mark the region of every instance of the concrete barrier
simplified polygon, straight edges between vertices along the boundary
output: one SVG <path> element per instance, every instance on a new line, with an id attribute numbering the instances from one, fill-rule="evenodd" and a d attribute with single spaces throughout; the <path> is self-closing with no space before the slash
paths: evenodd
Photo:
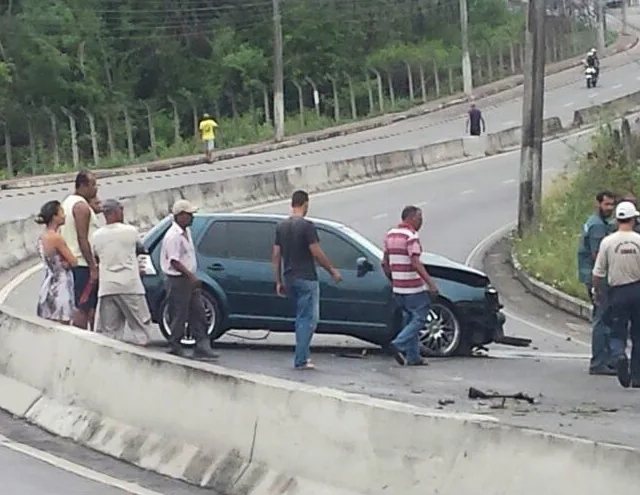
<path id="1" fill-rule="evenodd" d="M 92 334 L 22 316 L 5 309 L 0 312 L 0 370 L 7 378 L 0 382 L 0 396 L 11 390 L 15 412 L 49 431 L 137 465 L 227 494 L 263 495 L 404 494 L 410 495 L 475 493 L 481 486 L 483 494 L 562 495 L 569 493 L 635 495 L 640 484 L 639 453 L 631 449 L 502 425 L 494 418 L 481 415 L 446 413 L 227 369 L 217 366 L 153 354 Z"/>
<path id="2" fill-rule="evenodd" d="M 601 104 L 581 109 L 575 111 L 572 126 L 577 127 L 596 123 L 602 119 L 622 115 L 634 108 L 640 105 L 640 91 L 638 91 Z"/>
<path id="3" fill-rule="evenodd" d="M 607 489 L 618 495 L 635 494 L 640 481 L 640 471 L 625 468 L 640 461 L 635 450 L 495 424 L 493 417 L 450 414 L 273 379 L 151 353 L 72 328 L 55 325 L 4 308 L 0 310 L 0 396 L 0 407 L 49 430 L 105 453 L 158 472 L 234 495 L 334 495 L 404 493 L 411 495 L 473 493 L 480 486 L 487 495 L 507 493 L 565 495 L 568 491 L 591 495 Z M 426 170 L 488 153 L 489 145 L 498 152 L 519 144 L 518 131 L 509 129 L 488 137 L 451 140 L 414 149 L 241 177 L 138 195 L 126 200 L 127 216 L 144 230 L 166 215 L 177 197 L 187 197 L 208 210 L 228 210 L 288 197 L 296 187 L 314 192 Z M 0 239 L 6 248 L 0 251 L 0 270 L 5 270 L 34 255 L 40 228 L 30 218 L 0 225 Z M 563 127 L 552 121 L 544 127 L 548 133 L 560 133 Z M 572 472 L 570 486 L 565 473 Z"/>

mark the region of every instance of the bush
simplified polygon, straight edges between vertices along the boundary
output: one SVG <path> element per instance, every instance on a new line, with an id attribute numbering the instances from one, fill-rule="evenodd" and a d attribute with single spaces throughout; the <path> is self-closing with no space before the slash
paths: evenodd
<path id="1" fill-rule="evenodd" d="M 618 131 L 611 131 L 609 124 L 601 127 L 598 133 L 594 136 L 592 152 L 585 156 L 575 157 L 578 161 L 578 170 L 573 174 L 564 174 L 556 180 L 550 192 L 545 196 L 542 207 L 540 231 L 527 234 L 520 239 L 514 239 L 516 255 L 525 270 L 534 277 L 566 293 L 584 300 L 587 299 L 584 287 L 578 280 L 577 265 L 577 252 L 582 226 L 589 215 L 593 212 L 596 194 L 602 190 L 610 190 L 619 194 L 625 194 L 640 190 L 640 170 L 637 164 L 638 150 L 637 137 L 632 137 L 627 147 L 621 145 Z"/>

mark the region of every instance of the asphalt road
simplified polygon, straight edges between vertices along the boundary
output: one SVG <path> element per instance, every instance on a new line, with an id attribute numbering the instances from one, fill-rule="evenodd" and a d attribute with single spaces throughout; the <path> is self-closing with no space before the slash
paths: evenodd
<path id="1" fill-rule="evenodd" d="M 400 368 L 390 359 L 374 351 L 359 359 L 347 359 L 349 348 L 368 348 L 352 339 L 318 336 L 315 360 L 320 369 L 317 373 L 302 375 L 291 370 L 291 335 L 265 335 L 264 342 L 247 345 L 241 337 L 261 338 L 260 332 L 251 334 L 235 332 L 223 340 L 234 343 L 223 347 L 220 363 L 225 366 L 436 408 L 440 399 L 453 400 L 454 404 L 445 407 L 463 411 L 487 412 L 509 423 L 640 446 L 640 434 L 629 433 L 628 428 L 637 419 L 633 397 L 619 387 L 614 380 L 589 377 L 586 373 L 588 365 L 588 327 L 582 323 L 534 312 L 530 315 L 518 303 L 508 308 L 517 314 L 517 318 L 507 318 L 506 333 L 533 338 L 533 347 L 524 351 L 492 345 L 489 357 L 465 359 L 434 359 L 428 368 L 417 370 Z M 425 211 L 425 224 L 421 236 L 426 249 L 462 262 L 478 242 L 494 231 L 515 219 L 517 199 L 518 153 L 514 152 L 424 173 L 313 196 L 310 215 L 338 220 L 350 225 L 376 242 L 380 242 L 385 231 L 397 222 L 400 209 L 408 203 L 420 205 Z M 493 409 L 493 404 L 477 404 L 466 399 L 466 392 L 469 386 L 508 392 L 522 391 L 540 397 L 541 404 L 533 407 L 511 404 L 505 409 Z M 571 156 L 575 151 L 588 149 L 589 137 L 585 135 L 545 143 L 545 172 L 549 178 L 572 163 Z M 6 303 L 26 312 L 33 312 L 39 279 L 38 274 L 28 279 L 10 295 Z M 286 201 L 255 209 L 266 212 L 287 212 Z M 624 412 L 612 418 L 610 411 L 624 403 Z"/>
<path id="2" fill-rule="evenodd" d="M 464 132 L 465 115 L 466 107 L 456 106 L 427 115 L 410 119 L 385 127 L 299 146 L 292 148 L 224 161 L 211 165 L 202 165 L 164 172 L 133 174 L 100 181 L 100 196 L 104 198 L 112 196 L 130 196 L 145 192 L 216 180 L 235 176 L 375 154 L 402 149 L 409 149 L 461 136 Z M 571 121 L 574 110 L 608 101 L 637 90 L 640 73 L 636 60 L 640 56 L 639 52 L 631 51 L 603 61 L 600 87 L 590 90 L 585 88 L 581 69 L 577 68 L 550 76 L 546 78 L 545 117 L 558 116 L 566 124 Z M 4 208 L 0 209 L 0 221 L 22 218 L 34 214 L 45 201 L 51 199 L 61 199 L 72 189 L 72 184 L 1 191 L 0 196 Z M 491 106 L 480 104 L 487 122 L 489 133 L 519 125 L 521 120 L 522 103 L 519 97 L 513 100 Z M 627 64 L 618 68 L 609 66 Z"/>

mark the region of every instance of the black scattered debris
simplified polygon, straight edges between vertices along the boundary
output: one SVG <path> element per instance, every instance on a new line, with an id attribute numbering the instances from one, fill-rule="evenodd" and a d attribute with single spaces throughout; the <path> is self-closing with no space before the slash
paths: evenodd
<path id="1" fill-rule="evenodd" d="M 440 406 L 445 406 L 455 404 L 455 401 L 451 399 L 441 399 L 437 401 Z"/>
<path id="2" fill-rule="evenodd" d="M 470 386 L 468 393 L 468 398 L 473 400 L 480 399 L 484 400 L 491 399 L 503 399 L 503 401 L 507 399 L 519 400 L 528 402 L 530 404 L 535 404 L 535 399 L 532 397 L 521 392 L 513 394 L 486 393 L 480 390 Z"/>

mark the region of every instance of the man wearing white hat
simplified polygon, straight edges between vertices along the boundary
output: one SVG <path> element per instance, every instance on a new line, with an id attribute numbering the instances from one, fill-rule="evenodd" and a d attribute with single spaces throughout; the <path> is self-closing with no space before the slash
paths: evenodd
<path id="1" fill-rule="evenodd" d="M 624 387 L 640 388 L 640 234 L 634 231 L 635 223 L 640 214 L 632 202 L 624 201 L 617 205 L 615 214 L 618 225 L 618 231 L 611 234 L 602 241 L 593 270 L 594 297 L 598 299 L 598 288 L 604 279 L 608 277 L 612 327 L 611 346 L 617 357 L 617 374 L 620 384 Z M 627 330 L 629 323 L 632 344 L 631 361 L 627 357 L 625 347 Z"/>
<path id="2" fill-rule="evenodd" d="M 199 209 L 187 200 L 182 199 L 175 202 L 172 209 L 173 223 L 163 238 L 160 259 L 161 268 L 167 279 L 167 299 L 169 322 L 171 334 L 170 344 L 172 354 L 184 356 L 184 351 L 181 346 L 181 341 L 184 336 L 186 323 L 192 334 L 196 341 L 194 357 L 217 358 L 217 354 L 213 352 L 206 330 L 207 326 L 207 318 L 200 293 L 201 283 L 195 274 L 197 267 L 196 251 L 189 228 L 193 221 L 193 214 Z"/>

